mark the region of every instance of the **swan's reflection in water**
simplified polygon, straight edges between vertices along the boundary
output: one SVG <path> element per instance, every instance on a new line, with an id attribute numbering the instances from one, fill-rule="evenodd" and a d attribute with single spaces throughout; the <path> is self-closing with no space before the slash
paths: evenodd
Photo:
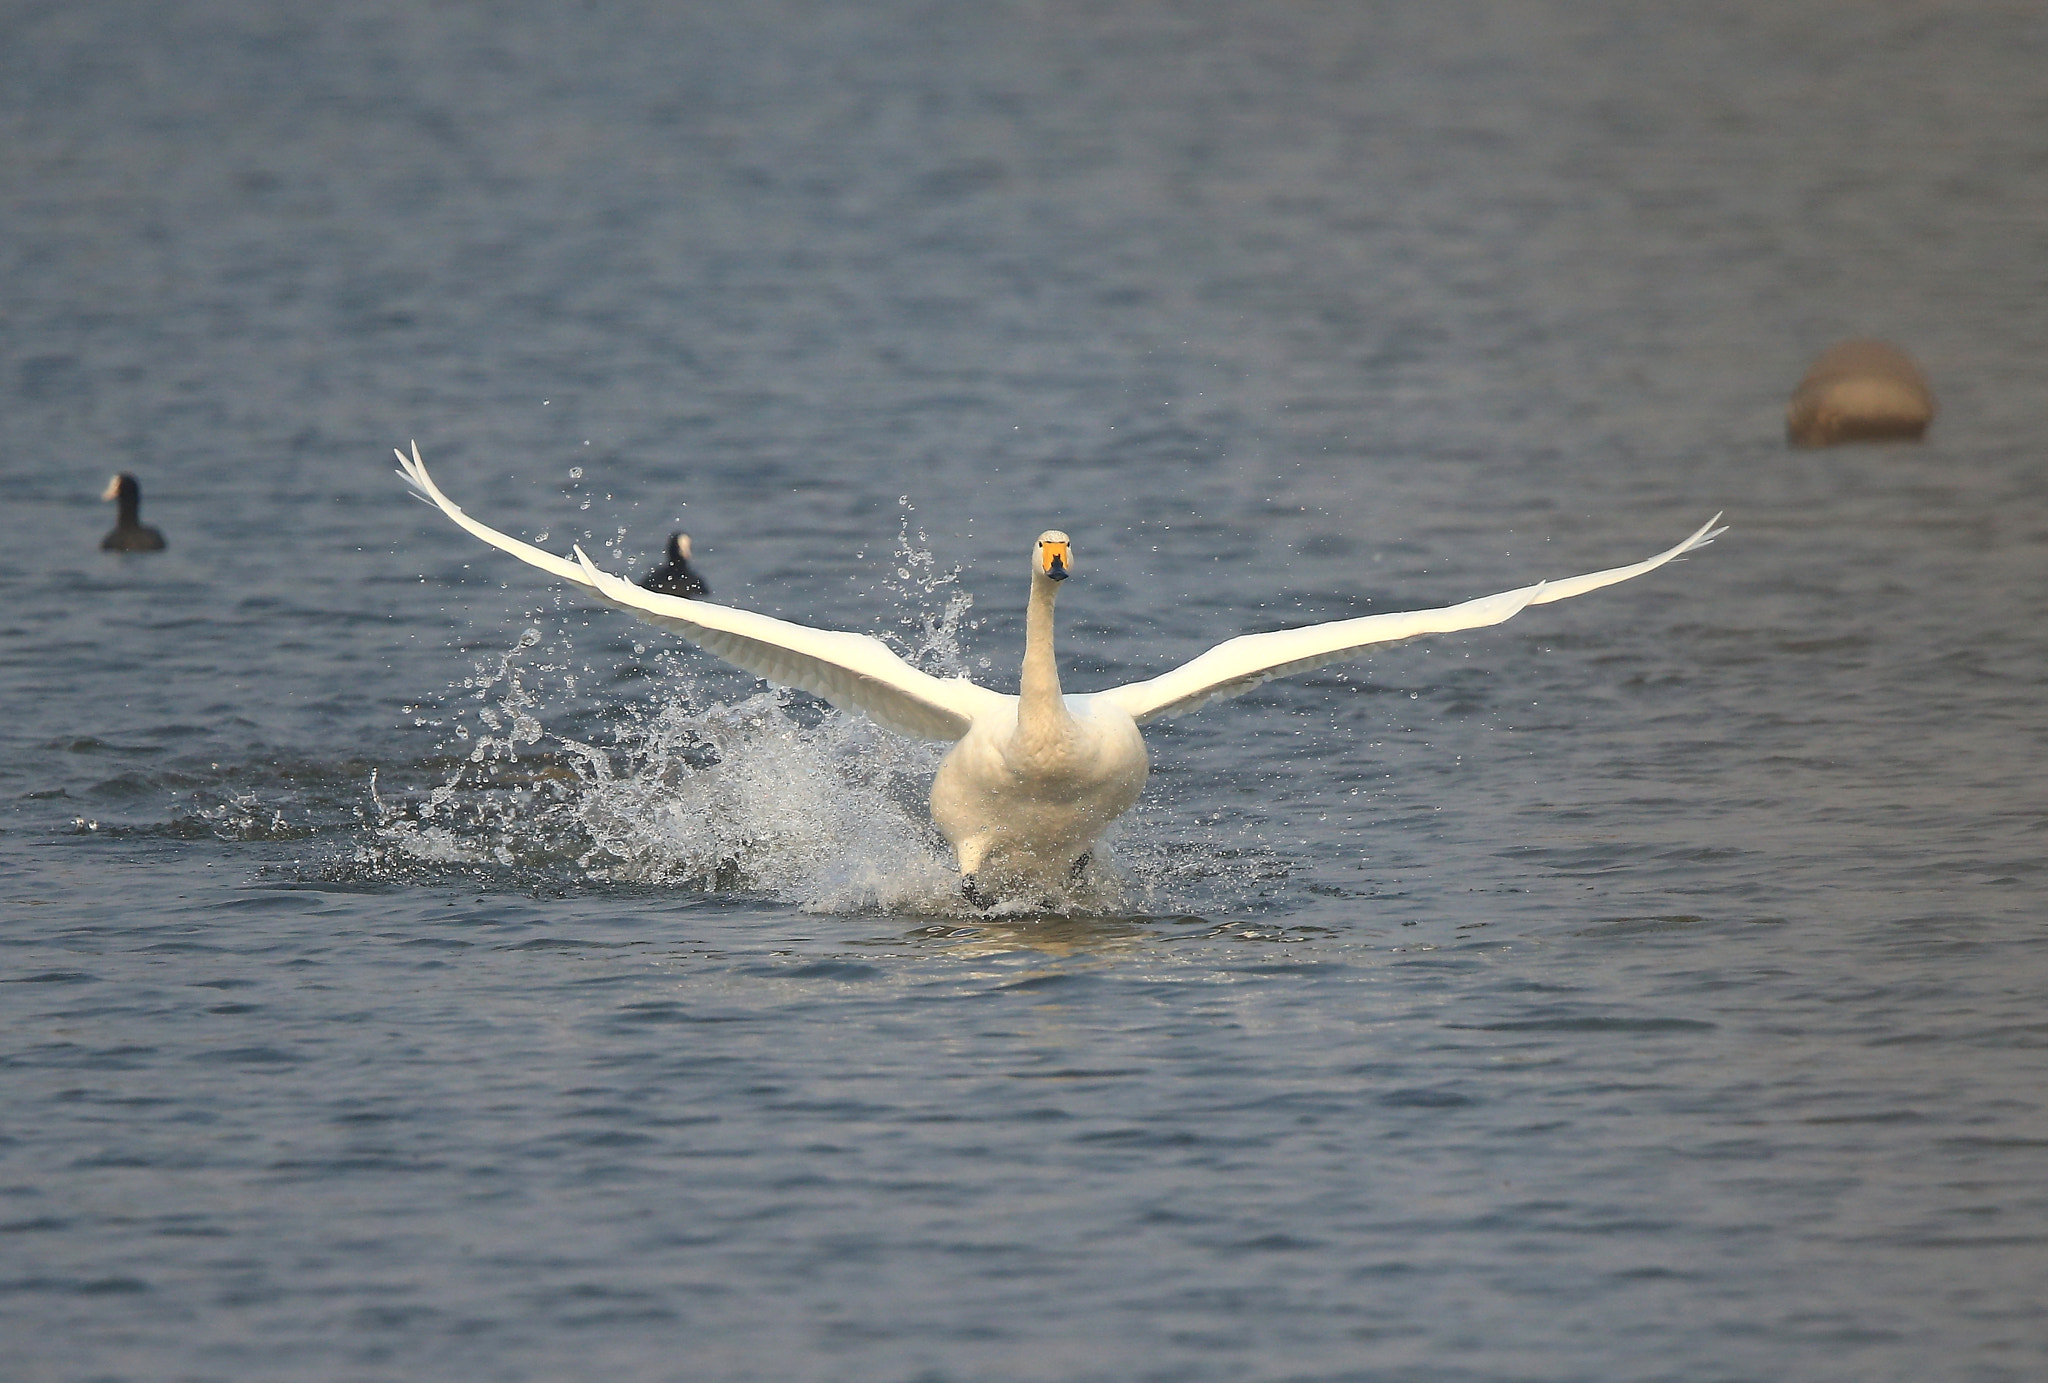
<path id="1" fill-rule="evenodd" d="M 905 934 L 902 941 L 920 950 L 964 958 L 986 957 L 1027 952 L 1058 958 L 1125 953 L 1146 949 L 1172 933 L 1180 919 L 1134 916 L 1029 915 L 936 924 L 915 928 Z"/>
<path id="2" fill-rule="evenodd" d="M 1029 953 L 1054 958 L 1103 957 L 1152 951 L 1174 943 L 1225 941 L 1291 944 L 1336 934 L 1328 928 L 1246 920 L 1221 921 L 1196 915 L 1087 916 L 1046 914 L 978 919 L 918 926 L 885 943 L 961 958 L 991 957 Z"/>

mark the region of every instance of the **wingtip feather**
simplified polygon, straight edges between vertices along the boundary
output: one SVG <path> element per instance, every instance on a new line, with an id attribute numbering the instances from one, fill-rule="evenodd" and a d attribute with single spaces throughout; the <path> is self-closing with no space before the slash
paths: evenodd
<path id="1" fill-rule="evenodd" d="M 399 473 L 421 498 L 433 500 L 436 489 L 426 471 L 419 453 L 418 444 L 414 440 L 410 458 L 403 449 L 393 448 L 400 465 Z"/>
<path id="2" fill-rule="evenodd" d="M 1727 525 L 1717 526 L 1725 510 L 1715 514 L 1681 545 L 1676 556 L 1694 551 L 1710 544 L 1717 538 L 1729 530 Z"/>

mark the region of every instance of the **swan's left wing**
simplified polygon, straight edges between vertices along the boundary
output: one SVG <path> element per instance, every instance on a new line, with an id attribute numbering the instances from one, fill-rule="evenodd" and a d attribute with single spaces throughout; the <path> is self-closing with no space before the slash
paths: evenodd
<path id="1" fill-rule="evenodd" d="M 746 610 L 648 591 L 597 568 L 578 547 L 573 561 L 555 556 L 470 518 L 440 491 L 420 460 L 416 444 L 411 458 L 398 452 L 404 477 L 418 492 L 471 534 L 531 565 L 591 589 L 602 598 L 650 622 L 674 630 L 718 657 L 765 680 L 810 692 L 842 708 L 861 711 L 888 728 L 916 737 L 944 741 L 959 740 L 975 716 L 1003 702 L 1001 695 L 961 678 L 940 679 L 913 667 L 870 635 L 815 629 Z"/>
<path id="2" fill-rule="evenodd" d="M 1097 693 L 1098 699 L 1119 706 L 1141 723 L 1190 712 L 1215 700 L 1236 696 L 1274 678 L 1352 658 L 1370 646 L 1426 635 L 1500 624 L 1528 606 L 1552 602 L 1640 576 L 1712 541 L 1720 532 L 1717 515 L 1687 539 L 1659 555 L 1631 565 L 1522 588 L 1438 609 L 1378 615 L 1237 637 L 1227 641 L 1163 676 Z"/>

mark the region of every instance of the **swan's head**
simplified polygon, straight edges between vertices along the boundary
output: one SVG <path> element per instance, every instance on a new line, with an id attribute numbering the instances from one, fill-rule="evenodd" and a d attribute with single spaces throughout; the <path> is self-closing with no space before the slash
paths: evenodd
<path id="1" fill-rule="evenodd" d="M 691 541 L 686 533 L 678 532 L 672 534 L 669 543 L 669 560 L 686 561 L 693 555 Z"/>
<path id="2" fill-rule="evenodd" d="M 1034 557 L 1035 573 L 1053 581 L 1062 581 L 1072 574 L 1069 535 L 1059 531 L 1046 531 L 1037 538 Z"/>
<path id="3" fill-rule="evenodd" d="M 124 472 L 112 477 L 100 498 L 103 502 L 114 501 L 127 492 L 134 492 L 139 488 L 135 479 L 131 474 Z"/>

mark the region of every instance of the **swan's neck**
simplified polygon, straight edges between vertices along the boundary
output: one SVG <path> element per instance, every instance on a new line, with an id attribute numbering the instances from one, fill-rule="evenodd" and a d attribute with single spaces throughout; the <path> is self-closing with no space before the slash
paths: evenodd
<path id="1" fill-rule="evenodd" d="M 1027 614 L 1026 635 L 1018 713 L 1020 738 L 1027 748 L 1049 749 L 1063 743 L 1071 736 L 1072 722 L 1062 696 L 1054 649 L 1054 604 L 1058 584 L 1034 572 Z"/>
<path id="2" fill-rule="evenodd" d="M 139 486 L 131 485 L 123 485 L 117 493 L 118 509 L 117 524 L 122 527 L 134 527 L 139 525 Z"/>

